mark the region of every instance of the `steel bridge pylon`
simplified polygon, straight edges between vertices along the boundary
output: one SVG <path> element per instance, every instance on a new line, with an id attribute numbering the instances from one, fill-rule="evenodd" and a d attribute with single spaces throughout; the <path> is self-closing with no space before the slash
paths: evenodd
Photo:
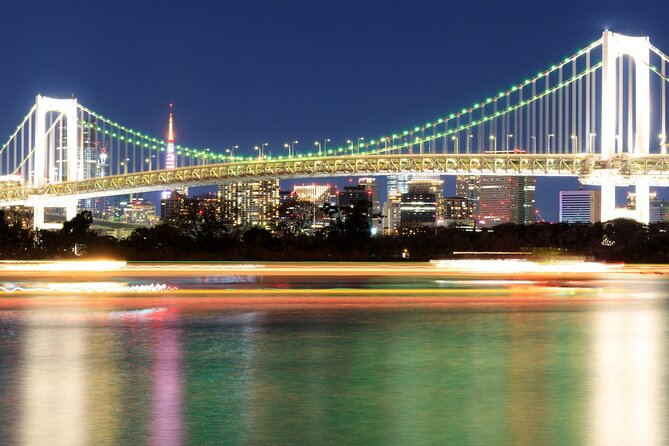
<path id="1" fill-rule="evenodd" d="M 650 70 L 649 60 L 651 47 L 649 37 L 632 37 L 606 31 L 602 35 L 602 84 L 601 107 L 601 154 L 603 161 L 623 152 L 622 141 L 621 117 L 622 89 L 621 66 L 616 67 L 618 60 L 627 55 L 634 63 L 634 104 L 628 103 L 626 107 L 633 107 L 634 122 L 628 122 L 628 129 L 633 129 L 627 139 L 633 143 L 628 148 L 629 156 L 647 155 L 649 151 L 651 122 L 650 115 Z M 646 179 L 636 179 L 633 184 L 636 191 L 636 210 L 616 209 L 615 195 L 617 182 L 615 174 L 601 178 L 601 220 L 606 221 L 618 218 L 630 218 L 648 224 L 650 215 L 650 181 Z M 627 120 L 632 120 L 632 114 L 628 112 Z M 629 78 L 628 83 L 633 81 Z"/>

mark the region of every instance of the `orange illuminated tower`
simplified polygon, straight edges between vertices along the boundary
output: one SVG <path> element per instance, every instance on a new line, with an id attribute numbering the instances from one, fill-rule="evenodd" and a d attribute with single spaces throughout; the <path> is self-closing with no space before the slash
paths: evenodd
<path id="1" fill-rule="evenodd" d="M 169 115 L 168 128 L 167 143 L 166 154 L 165 169 L 176 169 L 176 160 L 174 139 L 173 118 L 173 104 L 169 104 Z"/>

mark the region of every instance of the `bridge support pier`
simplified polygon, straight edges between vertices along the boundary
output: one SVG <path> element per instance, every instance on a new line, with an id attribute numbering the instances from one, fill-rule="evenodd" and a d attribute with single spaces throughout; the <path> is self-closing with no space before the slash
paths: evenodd
<path id="1" fill-rule="evenodd" d="M 635 187 L 636 201 L 635 220 L 641 223 L 648 224 L 650 220 L 650 181 L 646 178 L 641 179 L 637 179 Z"/>
<path id="2" fill-rule="evenodd" d="M 602 181 L 601 188 L 601 221 L 605 222 L 617 218 L 616 213 L 616 186 L 614 178 L 607 178 Z"/>
<path id="3" fill-rule="evenodd" d="M 616 183 L 614 178 L 604 178 L 601 183 L 601 221 L 604 222 L 619 218 L 629 218 L 641 223 L 648 224 L 650 220 L 650 180 L 645 178 L 637 178 L 634 185 L 635 189 L 636 207 L 634 210 L 616 207 Z"/>
<path id="4" fill-rule="evenodd" d="M 62 229 L 62 223 L 45 223 L 45 210 L 47 207 L 60 208 L 64 208 L 66 221 L 73 219 L 77 214 L 77 209 L 78 199 L 67 198 L 69 199 L 64 199 L 57 204 L 39 200 L 33 203 L 33 229 Z"/>

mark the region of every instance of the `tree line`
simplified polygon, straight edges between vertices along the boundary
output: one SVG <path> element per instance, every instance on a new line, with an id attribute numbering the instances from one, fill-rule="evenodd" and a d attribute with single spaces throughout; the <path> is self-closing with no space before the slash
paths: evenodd
<path id="1" fill-rule="evenodd" d="M 25 226 L 25 219 L 0 211 L 0 259 L 55 259 L 72 258 L 82 254 L 90 258 L 104 257 L 131 260 L 224 260 L 291 261 L 302 260 L 325 261 L 388 261 L 402 259 L 402 252 L 407 252 L 411 260 L 423 261 L 453 257 L 455 251 L 546 251 L 586 256 L 596 260 L 638 262 L 669 262 L 669 223 L 657 223 L 645 225 L 632 220 L 622 219 L 592 224 L 561 224 L 539 223 L 528 225 L 504 224 L 477 232 L 448 227 L 428 228 L 415 227 L 411 235 L 381 236 L 371 237 L 369 229 L 369 219 L 361 209 L 352 209 L 345 219 L 335 219 L 330 226 L 309 234 L 294 230 L 294 226 L 279 228 L 273 233 L 263 228 L 253 227 L 244 230 L 230 227 L 213 208 L 193 206 L 171 222 L 137 229 L 128 237 L 121 240 L 100 234 L 90 229 L 93 219 L 89 211 L 82 212 L 57 231 L 37 230 Z"/>

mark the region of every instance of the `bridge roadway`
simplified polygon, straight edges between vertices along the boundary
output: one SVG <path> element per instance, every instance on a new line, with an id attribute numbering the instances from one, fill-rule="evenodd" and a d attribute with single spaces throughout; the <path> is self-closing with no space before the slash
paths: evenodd
<path id="1" fill-rule="evenodd" d="M 611 157 L 605 160 L 598 154 L 414 154 L 354 155 L 262 160 L 183 167 L 171 170 L 157 170 L 76 181 L 47 184 L 37 188 L 27 187 L 0 187 L 0 206 L 24 205 L 34 201 L 46 202 L 53 206 L 62 198 L 82 199 L 163 190 L 181 186 L 202 186 L 229 182 L 277 178 L 281 179 L 413 173 L 435 173 L 447 175 L 485 175 L 578 177 L 583 184 L 598 185 L 604 179 L 614 178 L 617 186 L 633 185 L 637 179 L 649 179 L 652 186 L 669 186 L 669 156 L 654 154 L 641 156 L 624 154 Z"/>

